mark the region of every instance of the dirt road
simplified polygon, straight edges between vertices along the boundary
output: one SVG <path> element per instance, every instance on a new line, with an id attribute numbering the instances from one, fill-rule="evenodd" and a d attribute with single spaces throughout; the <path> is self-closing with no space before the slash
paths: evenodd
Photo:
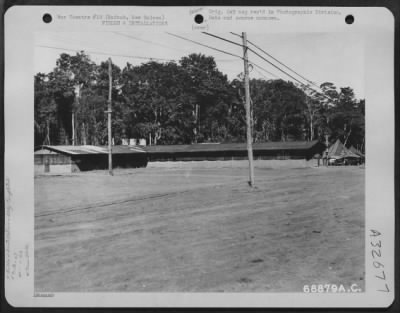
<path id="1" fill-rule="evenodd" d="M 66 176 L 45 176 L 35 178 L 35 290 L 56 292 L 69 291 L 119 291 L 252 292 L 301 292 L 304 284 L 335 283 L 348 287 L 354 283 L 364 288 L 364 170 L 356 167 L 339 167 L 333 168 L 283 169 L 256 169 L 256 187 L 253 191 L 247 186 L 247 169 L 157 169 L 117 170 L 112 178 L 104 172 L 91 172 Z"/>

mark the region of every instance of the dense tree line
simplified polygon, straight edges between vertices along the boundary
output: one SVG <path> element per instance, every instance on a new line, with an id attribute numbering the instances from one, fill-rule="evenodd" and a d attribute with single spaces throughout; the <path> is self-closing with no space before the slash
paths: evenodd
<path id="1" fill-rule="evenodd" d="M 135 67 L 129 63 L 122 69 L 115 65 L 112 66 L 113 85 L 112 90 L 112 130 L 115 144 L 121 144 L 123 138 L 145 138 L 149 144 L 183 144 L 207 142 L 243 142 L 245 138 L 245 115 L 243 82 L 237 79 L 229 81 L 226 75 L 219 71 L 212 57 L 199 54 L 192 54 L 182 58 L 179 62 L 160 63 L 151 61 Z M 332 141 L 339 138 L 348 145 L 363 146 L 365 128 L 364 124 L 365 101 L 356 99 L 353 91 L 350 87 L 338 88 L 330 82 L 320 85 L 324 95 L 317 93 L 310 88 L 298 86 L 289 81 L 253 79 L 250 82 L 254 141 L 325 140 L 325 134 Z M 107 143 L 107 105 L 109 82 L 107 61 L 97 65 L 83 51 L 75 55 L 61 54 L 53 71 L 47 74 L 39 73 L 35 75 L 35 145 L 50 144 L 72 144 L 72 138 L 76 138 L 74 144 L 103 145 Z"/>

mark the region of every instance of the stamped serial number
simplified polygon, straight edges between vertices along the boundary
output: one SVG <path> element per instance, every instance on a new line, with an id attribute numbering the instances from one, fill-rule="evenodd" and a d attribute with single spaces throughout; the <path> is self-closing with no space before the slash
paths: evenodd
<path id="1" fill-rule="evenodd" d="M 360 292 L 363 290 L 355 283 L 351 285 L 346 287 L 345 285 L 341 284 L 318 284 L 304 285 L 303 288 L 303 292 L 306 293 L 355 293 Z"/>

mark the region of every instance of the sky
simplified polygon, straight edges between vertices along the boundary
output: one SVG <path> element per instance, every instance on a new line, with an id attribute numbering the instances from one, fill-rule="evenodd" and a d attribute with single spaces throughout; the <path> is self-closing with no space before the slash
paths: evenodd
<path id="1" fill-rule="evenodd" d="M 200 53 L 214 57 L 220 71 L 226 74 L 231 81 L 244 71 L 243 61 L 239 58 L 219 52 L 173 36 L 167 33 L 143 32 L 82 32 L 36 32 L 34 54 L 34 72 L 48 73 L 54 69 L 57 59 L 61 53 L 73 54 L 82 50 L 89 54 L 92 60 L 97 64 L 111 57 L 113 63 L 122 68 L 128 63 L 139 65 L 148 61 L 152 58 L 177 60 L 191 53 Z M 345 33 L 305 33 L 257 34 L 247 33 L 247 39 L 299 74 L 318 85 L 324 82 L 332 82 L 338 87 L 351 87 L 355 92 L 356 98 L 364 99 L 364 39 L 357 34 Z M 249 52 L 249 61 L 255 65 L 250 68 L 250 78 L 294 80 L 251 52 Z M 221 40 L 201 33 L 175 33 L 174 34 L 241 56 L 243 55 L 242 47 Z M 299 80 L 303 80 L 255 48 L 248 45 L 273 63 Z M 241 38 L 229 33 L 215 33 L 219 36 L 241 44 Z"/>

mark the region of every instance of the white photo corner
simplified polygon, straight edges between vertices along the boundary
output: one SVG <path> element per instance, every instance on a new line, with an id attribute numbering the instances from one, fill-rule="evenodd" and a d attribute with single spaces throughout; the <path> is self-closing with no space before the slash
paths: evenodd
<path id="1" fill-rule="evenodd" d="M 376 7 L 211 7 L 13 6 L 5 13 L 5 294 L 10 305 L 24 307 L 389 307 L 394 299 L 394 17 L 388 9 Z"/>

